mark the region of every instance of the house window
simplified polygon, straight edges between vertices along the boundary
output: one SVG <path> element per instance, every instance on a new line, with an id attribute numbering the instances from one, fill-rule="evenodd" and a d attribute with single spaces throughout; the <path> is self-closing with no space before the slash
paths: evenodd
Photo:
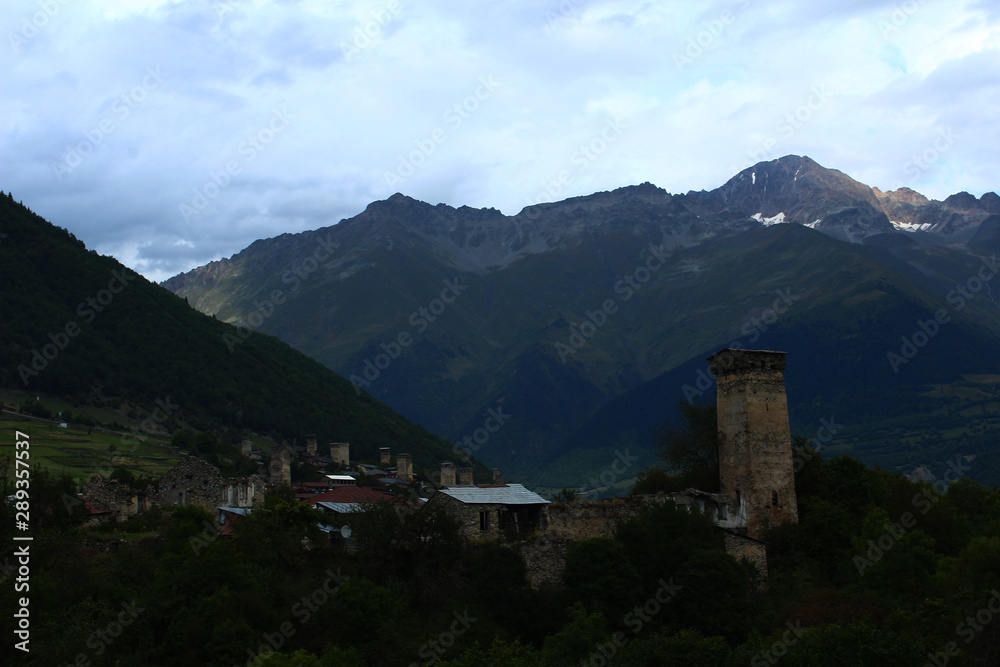
<path id="1" fill-rule="evenodd" d="M 778 495 L 776 490 L 772 490 L 772 506 L 777 508 L 778 504 Z"/>
<path id="2" fill-rule="evenodd" d="M 185 501 L 184 496 L 184 492 L 179 490 L 178 495 L 178 501 L 177 499 L 178 504 L 184 504 Z"/>
<path id="3" fill-rule="evenodd" d="M 480 528 L 481 531 L 490 531 L 490 512 L 487 510 L 483 510 L 479 512 Z"/>

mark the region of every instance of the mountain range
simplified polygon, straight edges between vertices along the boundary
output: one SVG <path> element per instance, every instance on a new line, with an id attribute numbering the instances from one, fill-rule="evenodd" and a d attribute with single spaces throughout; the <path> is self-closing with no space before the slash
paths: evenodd
<path id="1" fill-rule="evenodd" d="M 351 218 L 318 230 L 257 241 L 239 253 L 166 280 L 164 286 L 207 315 L 237 326 L 227 345 L 235 350 L 256 332 L 273 335 L 349 379 L 359 396 L 371 395 L 431 431 L 471 450 L 477 457 L 538 488 L 605 487 L 629 479 L 655 456 L 655 430 L 683 398 L 710 399 L 714 386 L 704 358 L 725 345 L 788 351 L 787 381 L 793 431 L 810 437 L 824 428 L 823 450 L 844 453 L 897 470 L 933 469 L 957 455 L 977 461 L 969 475 L 993 483 L 1000 481 L 1000 467 L 990 445 L 1000 427 L 1000 309 L 992 293 L 1000 218 L 1000 196 L 960 193 L 936 202 L 906 188 L 883 193 L 806 157 L 788 156 L 745 169 L 715 190 L 673 195 L 649 183 L 529 207 L 510 217 L 494 209 L 431 205 L 397 193 Z"/>

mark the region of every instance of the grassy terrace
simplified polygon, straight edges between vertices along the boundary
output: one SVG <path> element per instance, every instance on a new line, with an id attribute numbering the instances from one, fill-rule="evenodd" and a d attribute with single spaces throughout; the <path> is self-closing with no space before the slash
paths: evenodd
<path id="1" fill-rule="evenodd" d="M 167 471 L 181 458 L 165 437 L 134 432 L 113 432 L 102 429 L 75 425 L 61 429 L 57 422 L 24 416 L 5 411 L 0 414 L 0 457 L 14 456 L 16 430 L 28 434 L 30 441 L 30 459 L 32 467 L 42 467 L 56 474 L 66 473 L 78 480 L 85 480 L 95 473 L 109 474 L 114 467 L 125 467 L 136 473 L 159 475 Z"/>

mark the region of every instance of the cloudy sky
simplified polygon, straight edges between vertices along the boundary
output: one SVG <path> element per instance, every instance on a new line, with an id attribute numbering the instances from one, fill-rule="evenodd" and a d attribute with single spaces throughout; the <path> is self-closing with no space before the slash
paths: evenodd
<path id="1" fill-rule="evenodd" d="M 0 9 L 5 44 L 0 47 L 0 187 L 41 215 L 156 281 L 241 250 L 255 239 L 331 225 L 398 191 L 427 202 L 497 208 L 510 215 L 527 205 L 648 181 L 673 193 L 716 188 L 747 165 L 788 154 L 806 155 L 868 184 L 890 190 L 906 185 L 938 200 L 963 189 L 977 195 L 1000 188 L 1000 1 L 714 0 L 703 2 L 623 0 L 396 0 L 368 2 L 217 0 L 4 0 Z"/>

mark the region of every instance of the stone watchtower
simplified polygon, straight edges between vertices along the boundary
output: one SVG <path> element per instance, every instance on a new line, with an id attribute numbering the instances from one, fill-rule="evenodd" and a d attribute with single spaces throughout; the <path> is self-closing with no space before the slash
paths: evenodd
<path id="1" fill-rule="evenodd" d="M 269 482 L 276 486 L 286 485 L 291 487 L 291 452 L 285 445 L 277 445 L 272 448 L 269 470 Z"/>
<path id="2" fill-rule="evenodd" d="M 793 459 L 784 375 L 785 352 L 733 349 L 727 348 L 709 357 L 711 371 L 717 378 L 720 480 L 721 493 L 730 495 L 746 517 L 747 535 L 759 539 L 767 528 L 786 522 L 798 523 L 794 478 Z"/>

